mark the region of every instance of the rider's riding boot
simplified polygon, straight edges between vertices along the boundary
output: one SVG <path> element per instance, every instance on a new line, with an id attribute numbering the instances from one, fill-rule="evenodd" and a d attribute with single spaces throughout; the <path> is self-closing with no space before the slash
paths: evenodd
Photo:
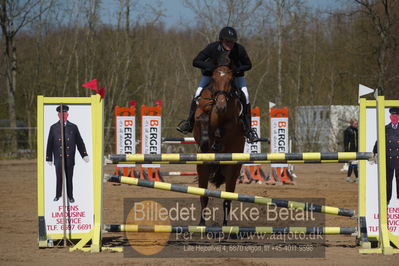
<path id="1" fill-rule="evenodd" d="M 197 103 L 196 105 L 196 100 L 194 97 L 191 103 L 188 119 L 186 120 L 182 120 L 178 125 L 176 129 L 180 132 L 184 134 L 186 134 L 190 132 L 192 132 L 194 125 L 194 116 L 196 111 Z"/>
<path id="2" fill-rule="evenodd" d="M 241 116 L 241 117 L 243 124 L 244 134 L 247 139 L 248 143 L 251 143 L 259 141 L 259 138 L 257 132 L 251 126 L 251 105 L 249 104 L 244 104 L 243 107 L 243 112 Z"/>

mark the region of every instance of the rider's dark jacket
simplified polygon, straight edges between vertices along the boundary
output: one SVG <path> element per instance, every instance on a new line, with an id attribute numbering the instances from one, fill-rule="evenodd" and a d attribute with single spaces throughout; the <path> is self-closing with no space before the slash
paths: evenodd
<path id="1" fill-rule="evenodd" d="M 193 62 L 193 66 L 201 69 L 203 75 L 207 76 L 211 76 L 214 69 L 216 67 L 215 62 L 221 53 L 226 51 L 220 41 L 218 41 L 209 44 L 206 48 L 199 52 L 199 54 L 194 58 Z M 235 43 L 234 47 L 230 52 L 229 57 L 232 61 L 233 66 L 232 69 L 235 76 L 243 76 L 245 71 L 251 70 L 252 64 L 245 49 L 241 44 Z"/>

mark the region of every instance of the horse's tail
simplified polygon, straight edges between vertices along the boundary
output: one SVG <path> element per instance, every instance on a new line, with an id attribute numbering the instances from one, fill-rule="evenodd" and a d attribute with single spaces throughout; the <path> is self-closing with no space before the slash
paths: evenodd
<path id="1" fill-rule="evenodd" d="M 216 188 L 218 188 L 223 184 L 225 183 L 225 177 L 222 172 L 220 166 L 218 166 L 216 170 L 210 175 L 209 182 L 215 185 Z"/>

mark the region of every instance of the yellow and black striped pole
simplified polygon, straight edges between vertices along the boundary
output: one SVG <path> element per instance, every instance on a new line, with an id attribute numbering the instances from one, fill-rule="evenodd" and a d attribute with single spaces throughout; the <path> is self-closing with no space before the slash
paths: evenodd
<path id="1" fill-rule="evenodd" d="M 265 205 L 275 205 L 278 207 L 297 209 L 322 213 L 331 214 L 342 216 L 353 217 L 355 214 L 355 210 L 320 205 L 309 203 L 304 203 L 279 199 L 268 198 L 259 196 L 255 196 L 243 194 L 214 190 L 200 188 L 180 185 L 163 182 L 152 181 L 122 176 L 111 175 L 107 175 L 106 178 L 109 182 L 119 183 L 158 189 L 189 194 L 210 197 L 232 200 L 251 203 L 255 203 Z"/>
<path id="2" fill-rule="evenodd" d="M 266 234 L 306 234 L 329 235 L 348 234 L 352 234 L 356 232 L 356 227 L 277 227 L 257 226 L 253 227 L 231 226 L 213 226 L 209 227 L 203 226 L 181 226 L 159 225 L 145 225 L 123 224 L 110 224 L 104 226 L 104 231 L 109 232 L 143 232 L 166 233 L 221 233 L 236 234 L 243 233 Z"/>
<path id="3" fill-rule="evenodd" d="M 137 163 L 144 162 L 148 163 L 153 162 L 170 161 L 180 162 L 193 161 L 268 161 L 272 162 L 291 161 L 325 161 L 356 160 L 367 160 L 373 157 L 373 154 L 368 152 L 333 152 L 331 153 L 253 153 L 199 153 L 177 154 L 112 154 L 107 157 L 114 163 L 125 162 L 133 162 Z"/>
<path id="4" fill-rule="evenodd" d="M 309 164 L 332 163 L 347 163 L 352 160 L 298 160 L 280 161 L 260 160 L 262 161 L 141 161 L 137 162 L 133 161 L 113 161 L 112 164 L 169 164 L 182 164 L 205 165 L 221 165 L 242 164 L 269 164 L 273 163 L 278 164 Z M 111 162 L 106 162 L 109 163 Z"/>

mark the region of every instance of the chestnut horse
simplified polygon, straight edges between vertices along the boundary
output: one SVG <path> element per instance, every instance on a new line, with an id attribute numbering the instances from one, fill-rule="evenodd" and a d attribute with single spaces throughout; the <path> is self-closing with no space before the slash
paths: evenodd
<path id="1" fill-rule="evenodd" d="M 198 107 L 195 114 L 194 135 L 196 141 L 199 145 L 200 152 L 205 153 L 243 153 L 245 140 L 241 123 L 239 117 L 242 108 L 233 85 L 234 78 L 231 69 L 231 63 L 227 52 L 221 55 L 216 62 L 217 67 L 213 72 L 212 78 L 213 80 L 202 92 L 198 100 Z M 225 191 L 234 193 L 237 179 L 240 174 L 241 164 L 233 165 L 197 165 L 198 180 L 200 188 L 208 188 L 208 180 L 218 188 L 224 183 L 226 184 Z M 227 221 L 231 205 L 231 200 L 224 200 L 223 205 L 224 214 L 223 221 L 223 226 L 227 225 Z M 205 225 L 205 221 L 202 210 L 208 205 L 208 197 L 200 196 L 201 208 L 201 216 L 200 225 Z"/>

